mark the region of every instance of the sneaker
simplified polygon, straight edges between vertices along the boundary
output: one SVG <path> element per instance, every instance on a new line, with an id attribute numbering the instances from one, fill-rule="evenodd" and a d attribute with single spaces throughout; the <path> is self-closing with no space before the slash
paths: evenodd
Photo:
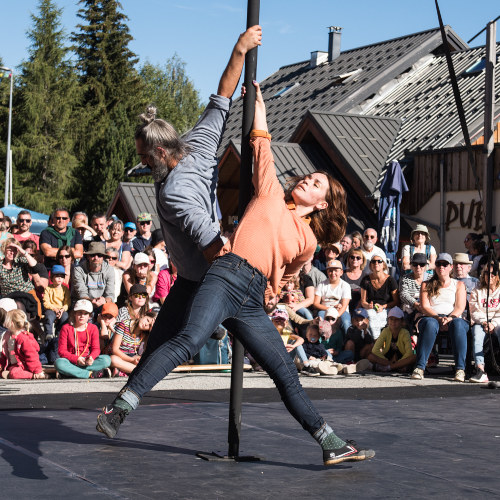
<path id="1" fill-rule="evenodd" d="M 373 364 L 367 359 L 361 359 L 361 360 L 357 362 L 355 366 L 356 370 L 356 372 L 371 371 L 373 370 Z"/>
<path id="2" fill-rule="evenodd" d="M 465 371 L 461 369 L 457 369 L 455 375 L 454 380 L 458 382 L 465 382 Z"/>
<path id="3" fill-rule="evenodd" d="M 348 364 L 343 367 L 342 374 L 346 375 L 355 373 L 358 371 L 357 368 L 357 364 Z"/>
<path id="4" fill-rule="evenodd" d="M 489 379 L 486 373 L 482 370 L 478 368 L 475 375 L 471 377 L 470 376 L 469 382 L 474 383 L 485 383 L 489 382 Z"/>
<path id="5" fill-rule="evenodd" d="M 112 405 L 108 405 L 103 408 L 102 413 L 98 414 L 96 429 L 110 438 L 114 438 L 116 435 L 120 426 L 123 422 L 128 413 L 127 411 L 121 408 Z"/>
<path id="6" fill-rule="evenodd" d="M 415 368 L 413 372 L 412 371 L 411 379 L 418 380 L 422 380 L 424 377 L 424 370 L 420 368 Z"/>
<path id="7" fill-rule="evenodd" d="M 104 369 L 96 371 L 91 371 L 90 374 L 89 378 L 93 379 L 100 378 L 111 378 L 111 370 L 108 368 L 104 368 Z"/>
<path id="8" fill-rule="evenodd" d="M 319 364 L 317 369 L 321 375 L 337 375 L 338 373 L 338 368 L 330 361 L 321 361 Z"/>
<path id="9" fill-rule="evenodd" d="M 307 376 L 319 376 L 320 374 L 316 369 L 311 366 L 304 366 L 301 371 L 301 374 Z"/>
<path id="10" fill-rule="evenodd" d="M 374 450 L 358 450 L 355 442 L 349 439 L 342 448 L 326 450 L 323 450 L 323 458 L 325 466 L 334 465 L 346 461 L 359 461 L 373 458 L 376 455 Z"/>

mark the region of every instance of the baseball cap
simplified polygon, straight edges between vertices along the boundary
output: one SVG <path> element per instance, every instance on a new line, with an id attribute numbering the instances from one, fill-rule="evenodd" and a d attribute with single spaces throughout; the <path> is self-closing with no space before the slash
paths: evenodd
<path id="1" fill-rule="evenodd" d="M 150 261 L 148 255 L 142 252 L 138 252 L 134 257 L 134 261 L 132 262 L 136 265 L 141 264 L 150 264 Z"/>
<path id="2" fill-rule="evenodd" d="M 329 318 L 330 317 L 334 319 L 337 319 L 338 317 L 338 311 L 336 308 L 332 307 L 328 309 L 327 310 L 325 314 L 325 318 Z"/>
<path id="3" fill-rule="evenodd" d="M 138 294 L 144 294 L 148 295 L 148 294 L 146 286 L 138 283 L 135 284 L 131 286 L 129 293 L 129 296 L 132 296 Z"/>
<path id="4" fill-rule="evenodd" d="M 354 310 L 353 315 L 354 316 L 362 317 L 364 318 L 368 318 L 369 316 L 367 311 L 363 308 L 358 308 Z"/>
<path id="5" fill-rule="evenodd" d="M 145 212 L 141 212 L 143 213 L 138 214 L 137 218 L 137 222 L 145 222 L 152 221 L 152 217 L 150 213 Z"/>
<path id="6" fill-rule="evenodd" d="M 2 309 L 8 312 L 12 310 L 14 310 L 18 308 L 16 303 L 14 299 L 10 298 L 6 297 L 8 298 L 4 298 L 0 299 L 0 309 Z"/>
<path id="7" fill-rule="evenodd" d="M 84 311 L 89 313 L 90 315 L 93 311 L 93 307 L 92 304 L 89 300 L 83 299 L 79 299 L 74 305 L 73 309 L 75 312 L 78 311 Z"/>
<path id="8" fill-rule="evenodd" d="M 114 317 L 117 317 L 118 313 L 118 308 L 116 304 L 111 302 L 106 302 L 102 307 L 101 314 L 104 315 L 104 314 L 108 314 Z"/>
<path id="9" fill-rule="evenodd" d="M 396 307 L 391 308 L 388 314 L 388 317 L 392 317 L 401 319 L 404 317 L 404 313 L 403 312 L 399 307 L 395 306 Z"/>
<path id="10" fill-rule="evenodd" d="M 437 257 L 435 262 L 443 261 L 446 262 L 451 265 L 453 264 L 453 260 L 450 254 L 448 253 L 439 253 Z"/>
<path id="11" fill-rule="evenodd" d="M 331 260 L 326 263 L 326 269 L 334 268 L 343 269 L 342 263 L 338 260 Z"/>
<path id="12" fill-rule="evenodd" d="M 124 224 L 124 229 L 129 229 L 136 230 L 136 224 L 132 222 L 128 222 Z"/>
<path id="13" fill-rule="evenodd" d="M 53 276 L 56 275 L 65 275 L 65 268 L 61 265 L 54 265 L 52 268 L 51 272 Z"/>

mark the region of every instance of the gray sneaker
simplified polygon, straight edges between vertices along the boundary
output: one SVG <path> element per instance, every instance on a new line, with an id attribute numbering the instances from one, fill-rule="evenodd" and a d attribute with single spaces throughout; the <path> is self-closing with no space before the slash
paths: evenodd
<path id="1" fill-rule="evenodd" d="M 316 369 L 311 366 L 304 366 L 301 371 L 301 374 L 307 376 L 319 376 L 320 374 Z"/>
<path id="2" fill-rule="evenodd" d="M 478 368 L 475 375 L 471 377 L 470 376 L 469 382 L 474 383 L 488 383 L 489 379 L 486 373 L 482 370 Z"/>

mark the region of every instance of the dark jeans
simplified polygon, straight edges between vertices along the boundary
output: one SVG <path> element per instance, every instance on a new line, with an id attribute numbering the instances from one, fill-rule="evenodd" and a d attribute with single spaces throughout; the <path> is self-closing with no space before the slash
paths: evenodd
<path id="1" fill-rule="evenodd" d="M 58 320 L 55 311 L 48 309 L 45 312 L 44 327 L 46 336 L 50 335 L 53 336 L 57 335 L 62 327 L 68 320 L 68 314 L 65 310 Z M 54 323 L 56 326 L 56 332 L 54 332 Z"/>
<path id="2" fill-rule="evenodd" d="M 150 390 L 176 367 L 189 359 L 201 349 L 217 326 L 225 320 L 224 324 L 242 343 L 255 359 L 268 373 L 274 381 L 287 408 L 296 420 L 312 435 L 324 427 L 325 423 L 305 393 L 299 381 L 297 370 L 288 353 L 278 332 L 269 319 L 263 308 L 263 300 L 267 282 L 262 273 L 234 254 L 229 253 L 217 259 L 206 274 L 192 300 L 185 317 L 183 327 L 180 332 L 158 347 L 142 362 L 138 366 L 120 396 L 136 408 L 140 398 Z M 165 318 L 158 317 L 154 328 L 168 328 L 168 324 L 162 324 Z"/>
<path id="3" fill-rule="evenodd" d="M 417 347 L 417 361 L 416 366 L 424 370 L 426 366 L 428 358 L 433 347 L 439 330 L 439 323 L 435 318 L 429 317 L 422 317 L 418 323 L 419 333 Z M 464 370 L 467 351 L 467 333 L 469 325 L 466 321 L 460 318 L 454 318 L 448 325 L 448 332 L 451 338 L 455 364 L 455 368 Z"/>

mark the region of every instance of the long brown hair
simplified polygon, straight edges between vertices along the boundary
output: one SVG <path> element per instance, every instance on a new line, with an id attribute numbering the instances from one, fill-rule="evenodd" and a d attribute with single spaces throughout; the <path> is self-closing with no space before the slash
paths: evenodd
<path id="1" fill-rule="evenodd" d="M 311 219 L 310 226 L 317 239 L 318 243 L 323 246 L 329 243 L 340 241 L 345 234 L 347 223 L 347 206 L 346 193 L 342 185 L 328 173 L 324 171 L 317 171 L 313 173 L 320 173 L 326 176 L 328 180 L 328 189 L 325 198 L 328 205 L 325 209 L 313 212 L 307 216 Z M 296 186 L 305 176 L 297 176 L 287 180 L 286 186 L 285 199 L 288 201 L 293 200 L 291 193 Z"/>
<path id="2" fill-rule="evenodd" d="M 442 285 L 435 271 L 434 272 L 431 278 L 425 282 L 425 291 L 426 291 L 429 298 L 430 298 L 437 295 Z M 451 272 L 450 270 L 450 274 L 451 276 Z"/>

